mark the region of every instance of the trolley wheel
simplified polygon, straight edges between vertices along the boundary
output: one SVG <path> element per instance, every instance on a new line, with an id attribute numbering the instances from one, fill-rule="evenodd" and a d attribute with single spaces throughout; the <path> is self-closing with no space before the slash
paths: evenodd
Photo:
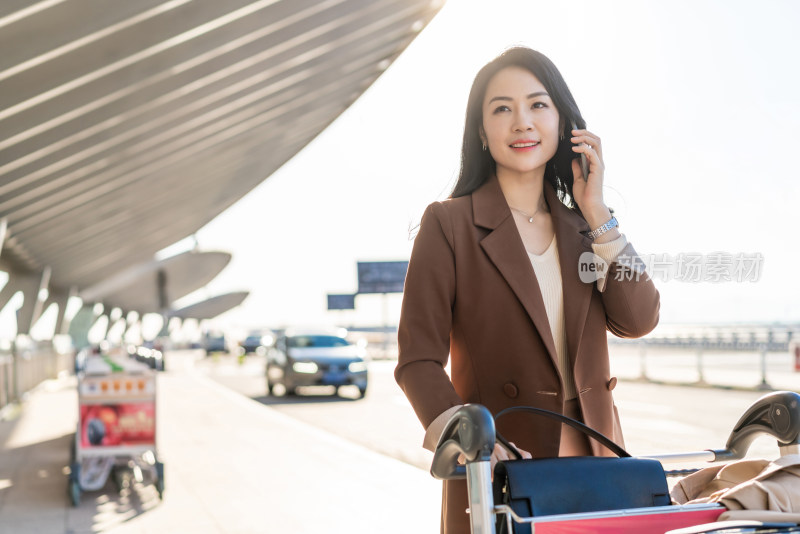
<path id="1" fill-rule="evenodd" d="M 164 464 L 161 462 L 156 462 L 155 466 L 157 477 L 156 484 L 156 488 L 160 499 L 163 500 L 164 490 L 165 489 L 164 482 Z"/>
<path id="2" fill-rule="evenodd" d="M 124 474 L 122 468 L 116 466 L 112 468 L 112 474 L 111 472 L 113 483 L 118 494 L 124 489 L 125 485 Z"/>
<path id="3" fill-rule="evenodd" d="M 68 487 L 70 499 L 73 507 L 77 507 L 80 505 L 81 495 L 81 490 L 79 482 L 77 479 L 72 479 L 72 477 L 69 481 L 69 487 Z"/>

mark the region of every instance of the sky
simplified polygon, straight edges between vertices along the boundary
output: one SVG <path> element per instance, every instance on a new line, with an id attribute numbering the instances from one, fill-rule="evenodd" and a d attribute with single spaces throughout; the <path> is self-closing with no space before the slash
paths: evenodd
<path id="1" fill-rule="evenodd" d="M 228 291 L 250 290 L 250 297 L 239 307 L 210 322 L 212 327 L 245 329 L 330 323 L 372 326 L 397 323 L 402 295 L 358 295 L 354 311 L 327 312 L 325 294 L 357 291 L 356 261 L 408 260 L 413 243 L 409 234 L 430 202 L 446 199 L 457 175 L 466 99 L 473 79 L 480 67 L 511 45 L 527 45 L 542 52 L 555 62 L 573 93 L 590 130 L 601 137 L 605 152 L 605 202 L 614 208 L 620 228 L 641 255 L 672 260 L 694 254 L 711 263 L 714 252 L 760 258 L 746 281 L 684 281 L 667 275 L 655 280 L 661 295 L 661 323 L 800 322 L 800 283 L 794 271 L 798 256 L 795 247 L 800 199 L 797 148 L 800 144 L 800 77 L 798 69 L 800 2 L 686 1 L 542 2 L 530 0 L 449 0 L 430 24 L 362 97 L 311 143 L 251 193 L 195 234 L 201 250 L 225 250 L 234 254 L 231 263 L 211 284 L 179 302 L 185 304 Z M 191 246 L 186 240 L 164 252 L 171 254 Z"/>

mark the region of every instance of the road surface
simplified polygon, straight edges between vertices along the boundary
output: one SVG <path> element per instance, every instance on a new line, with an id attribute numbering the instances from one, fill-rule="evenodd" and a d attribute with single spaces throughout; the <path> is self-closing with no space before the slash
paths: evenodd
<path id="1" fill-rule="evenodd" d="M 257 356 L 248 356 L 242 365 L 232 356 L 202 359 L 196 363 L 197 369 L 217 381 L 280 412 L 357 443 L 425 470 L 429 470 L 432 454 L 421 448 L 423 430 L 406 398 L 393 379 L 394 360 L 370 362 L 370 381 L 369 390 L 365 399 L 356 399 L 356 391 L 343 391 L 341 396 L 335 396 L 333 388 L 322 387 L 300 390 L 304 394 L 297 397 L 267 396 L 262 359 Z M 629 452 L 638 455 L 723 448 L 732 428 L 750 404 L 761 396 L 764 392 L 661 385 L 621 380 L 614 391 Z M 753 456 L 776 457 L 778 453 L 775 441 L 765 437 L 757 439 L 750 451 Z M 633 376 L 633 370 L 627 369 L 629 375 Z M 632 359 L 628 364 L 636 365 Z"/>

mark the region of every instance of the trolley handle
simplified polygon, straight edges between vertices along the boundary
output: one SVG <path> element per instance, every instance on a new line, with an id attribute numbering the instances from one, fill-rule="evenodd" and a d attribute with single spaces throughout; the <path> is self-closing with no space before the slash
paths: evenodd
<path id="1" fill-rule="evenodd" d="M 720 451 L 714 451 L 718 461 L 736 459 L 744 457 L 753 440 L 760 435 L 766 434 L 776 438 L 782 454 L 789 452 L 785 448 L 795 449 L 800 443 L 800 394 L 790 391 L 778 391 L 763 396 L 753 403 L 737 423 L 730 435 L 725 449 Z"/>
<path id="2" fill-rule="evenodd" d="M 763 396 L 754 402 L 745 412 L 734 427 L 724 449 L 711 449 L 693 452 L 647 455 L 643 457 L 657 459 L 663 463 L 706 462 L 710 463 L 737 460 L 745 457 L 753 441 L 761 435 L 768 435 L 776 438 L 782 456 L 786 454 L 795 454 L 800 452 L 800 394 L 790 391 L 777 391 Z"/>
<path id="3" fill-rule="evenodd" d="M 442 480 L 459 479 L 465 478 L 467 474 L 465 466 L 459 465 L 458 458 L 460 454 L 464 455 L 467 463 L 490 461 L 495 442 L 495 427 L 493 417 L 486 407 L 476 404 L 466 404 L 457 410 L 448 421 L 440 437 L 434 455 L 431 468 L 431 473 L 434 478 Z"/>
<path id="4" fill-rule="evenodd" d="M 709 450 L 677 454 L 647 455 L 643 456 L 666 461 L 696 461 L 719 462 L 743 458 L 756 437 L 766 434 L 776 438 L 782 454 L 800 452 L 800 394 L 789 391 L 777 391 L 761 397 L 750 406 L 734 427 L 724 449 Z M 432 463 L 431 474 L 440 480 L 466 478 L 466 468 L 458 463 L 458 456 L 463 453 L 468 463 L 489 460 L 494 446 L 496 433 L 493 417 L 486 407 L 475 404 L 465 404 L 450 418 L 439 440 Z"/>

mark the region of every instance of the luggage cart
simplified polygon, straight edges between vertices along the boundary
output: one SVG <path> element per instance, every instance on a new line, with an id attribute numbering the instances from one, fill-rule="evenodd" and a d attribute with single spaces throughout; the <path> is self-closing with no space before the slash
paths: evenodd
<path id="1" fill-rule="evenodd" d="M 432 461 L 431 474 L 441 480 L 466 478 L 468 491 L 471 534 L 495 534 L 499 518 L 503 519 L 508 533 L 514 532 L 514 525 L 527 525 L 536 534 L 593 532 L 613 534 L 660 534 L 677 529 L 715 522 L 726 509 L 720 504 L 691 504 L 533 517 L 519 517 L 508 505 L 494 505 L 490 459 L 496 440 L 494 420 L 488 409 L 478 404 L 467 404 L 458 410 L 447 423 L 442 433 Z M 781 456 L 800 453 L 800 395 L 794 392 L 781 391 L 762 396 L 750 407 L 735 426 L 724 449 L 671 454 L 645 455 L 663 463 L 724 462 L 743 458 L 754 439 L 764 434 L 776 437 Z M 666 471 L 667 476 L 681 476 L 698 470 Z M 462 453 L 466 459 L 466 465 L 459 465 L 458 458 Z"/>
<path id="2" fill-rule="evenodd" d="M 156 442 L 156 373 L 147 366 L 123 356 L 102 354 L 89 357 L 83 370 L 78 375 L 79 414 L 77 428 L 72 444 L 68 490 L 72 506 L 79 506 L 82 491 L 95 491 L 101 489 L 111 474 L 118 490 L 122 489 L 125 479 L 133 478 L 138 482 L 148 481 L 156 486 L 159 498 L 163 499 L 164 485 L 164 464 L 158 460 Z"/>

